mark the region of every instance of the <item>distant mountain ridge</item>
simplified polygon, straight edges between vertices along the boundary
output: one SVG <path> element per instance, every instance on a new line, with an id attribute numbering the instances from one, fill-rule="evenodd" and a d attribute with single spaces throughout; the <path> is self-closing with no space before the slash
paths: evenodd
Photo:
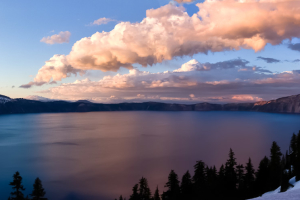
<path id="1" fill-rule="evenodd" d="M 10 101 L 12 100 L 8 97 L 3 95 L 0 95 L 0 104 L 3 104 Z M 1 110 L 0 112 L 1 114 Z"/>
<path id="2" fill-rule="evenodd" d="M 193 104 L 189 105 L 185 104 L 161 103 L 155 102 L 133 103 L 105 104 L 97 103 L 93 103 L 85 100 L 81 100 L 76 102 L 58 101 L 42 101 L 22 99 L 11 99 L 8 97 L 0 95 L 0 114 L 10 114 L 33 113 L 50 113 L 73 112 L 82 112 L 105 111 L 250 111 L 263 112 L 286 113 L 300 113 L 300 94 L 281 98 L 275 100 L 252 103 L 235 103 L 223 104 L 201 103 Z"/>

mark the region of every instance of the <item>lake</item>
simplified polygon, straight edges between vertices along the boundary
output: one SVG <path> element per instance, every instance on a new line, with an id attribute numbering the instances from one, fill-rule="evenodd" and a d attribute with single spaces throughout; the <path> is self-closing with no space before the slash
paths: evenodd
<path id="1" fill-rule="evenodd" d="M 214 111 L 212 112 L 101 112 L 79 113 L 39 114 L 7 115 L 0 115 L 0 199 L 7 199 L 12 188 L 8 185 L 16 171 L 20 172 L 26 189 L 25 194 L 29 194 L 32 190 L 32 186 L 35 178 L 40 177 L 46 190 L 49 200 L 113 200 L 121 195 L 129 197 L 132 188 L 142 176 L 147 177 L 153 193 L 157 184 L 162 193 L 170 170 L 174 169 L 180 179 L 187 170 L 193 171 L 193 166 L 197 160 L 202 160 L 209 165 L 215 165 L 218 169 L 221 164 L 226 162 L 230 147 L 235 152 L 238 163 L 245 164 L 250 156 L 256 168 L 264 156 L 269 154 L 272 141 L 277 141 L 283 152 L 287 151 L 292 133 L 300 131 L 300 115 L 247 112 L 230 112 Z"/>

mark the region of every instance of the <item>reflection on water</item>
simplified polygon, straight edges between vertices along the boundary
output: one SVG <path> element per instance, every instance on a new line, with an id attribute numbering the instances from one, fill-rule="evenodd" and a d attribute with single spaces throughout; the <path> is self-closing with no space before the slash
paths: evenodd
<path id="1" fill-rule="evenodd" d="M 214 164 L 218 167 L 226 161 L 229 148 L 233 148 L 240 163 L 245 163 L 250 156 L 256 166 L 263 155 L 269 155 L 269 149 L 273 140 L 277 140 L 283 151 L 287 149 L 291 135 L 300 129 L 300 115 L 291 115 L 244 112 L 97 112 L 93 113 L 41 114 L 13 115 L 0 115 L 0 200 L 8 197 L 10 190 L 8 184 L 11 180 L 14 172 L 19 170 L 23 178 L 26 189 L 26 194 L 31 192 L 34 179 L 38 176 L 42 179 L 48 197 L 53 200 L 70 199 L 92 200 L 96 199 L 111 200 L 122 194 L 129 197 L 132 187 L 143 176 L 147 178 L 153 191 L 158 183 L 161 192 L 171 169 L 175 170 L 181 177 L 186 170 L 191 170 L 196 160 L 202 160 L 210 165 Z"/>

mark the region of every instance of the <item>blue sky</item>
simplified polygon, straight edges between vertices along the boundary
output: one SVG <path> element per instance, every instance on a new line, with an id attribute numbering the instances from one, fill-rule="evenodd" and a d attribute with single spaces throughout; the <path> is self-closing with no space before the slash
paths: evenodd
<path id="1" fill-rule="evenodd" d="M 68 96 L 62 97 L 49 92 L 39 93 L 58 86 L 63 83 L 72 83 L 77 80 L 83 80 L 87 78 L 91 81 L 99 81 L 105 76 L 113 76 L 118 73 L 123 74 L 129 74 L 129 69 L 121 68 L 116 72 L 96 70 L 89 69 L 84 76 L 77 75 L 65 78 L 60 81 L 55 85 L 46 84 L 25 89 L 18 87 L 33 80 L 38 71 L 53 55 L 58 54 L 68 55 L 75 43 L 85 37 L 89 37 L 98 32 L 109 32 L 120 22 L 140 23 L 146 16 L 146 11 L 150 9 L 158 9 L 170 3 L 170 1 L 164 0 L 130 0 L 126 1 L 122 0 L 90 0 L 86 1 L 72 0 L 63 1 L 51 0 L 42 0 L 20 1 L 0 1 L 0 24 L 1 28 L 0 35 L 0 66 L 1 70 L 0 77 L 0 94 L 6 95 L 14 98 L 25 97 L 31 95 L 37 95 L 49 98 L 76 99 L 97 97 L 100 99 L 103 97 L 116 96 L 116 94 L 84 94 L 80 96 Z M 249 65 L 260 67 L 275 73 L 281 73 L 287 71 L 300 70 L 299 66 L 300 62 L 286 62 L 285 60 L 291 61 L 299 59 L 299 51 L 295 51 L 288 48 L 290 41 L 287 39 L 283 39 L 280 45 L 275 45 L 268 44 L 260 51 L 256 52 L 252 49 L 230 50 L 225 50 L 213 53 L 210 50 L 207 54 L 197 53 L 192 56 L 184 55 L 167 60 L 145 68 L 135 62 L 132 66 L 140 71 L 146 71 L 150 73 L 155 73 L 175 70 L 192 59 L 196 59 L 200 63 L 214 63 L 237 59 L 244 59 L 249 61 Z M 41 38 L 60 33 L 62 31 L 69 31 L 71 35 L 68 43 L 56 44 L 51 45 L 40 42 Z M 186 12 L 191 16 L 200 10 L 195 4 L 204 2 L 202 1 L 194 1 L 196 2 L 181 5 L 173 3 L 176 7 L 184 6 Z M 103 17 L 117 20 L 98 26 L 90 25 L 93 21 Z M 282 61 L 275 63 L 268 63 L 263 60 L 256 58 L 260 56 L 267 58 L 273 58 Z M 162 93 L 167 93 L 165 97 L 184 98 L 180 96 L 176 97 L 166 91 L 156 91 L 159 95 L 163 97 Z M 156 95 L 154 90 L 147 94 L 146 89 L 141 91 L 147 96 Z M 126 99 L 135 99 L 132 97 L 127 97 L 120 95 L 119 102 Z M 132 93 L 132 91 L 123 90 L 119 88 L 119 93 Z M 292 43 L 298 43 L 299 39 L 293 36 Z M 255 97 L 264 99 L 269 98 L 256 95 Z M 270 98 L 276 96 L 276 91 L 274 91 Z M 296 89 L 289 93 L 295 93 Z M 194 100 L 201 101 L 201 98 Z M 245 95 L 236 93 L 236 95 Z M 213 73 L 221 73 L 217 71 Z"/>

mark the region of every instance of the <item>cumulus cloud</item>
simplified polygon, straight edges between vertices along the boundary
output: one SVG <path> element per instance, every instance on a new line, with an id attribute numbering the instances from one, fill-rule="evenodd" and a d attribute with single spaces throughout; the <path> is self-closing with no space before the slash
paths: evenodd
<path id="1" fill-rule="evenodd" d="M 157 101 L 188 102 L 198 102 L 202 101 L 219 102 L 253 102 L 262 100 L 267 100 L 287 95 L 296 94 L 300 88 L 300 72 L 296 70 L 279 73 L 275 73 L 265 72 L 263 68 L 251 65 L 248 61 L 241 59 L 236 59 L 214 63 L 201 63 L 195 59 L 182 65 L 180 69 L 184 68 L 188 64 L 195 64 L 199 66 L 210 66 L 210 70 L 198 70 L 198 67 L 186 70 L 178 70 L 153 73 L 136 69 L 131 69 L 127 74 L 119 74 L 112 76 L 106 76 L 98 81 L 92 81 L 88 79 L 78 80 L 72 83 L 65 83 L 41 92 L 59 99 L 92 99 L 99 102 L 148 101 L 146 100 Z"/>
<path id="2" fill-rule="evenodd" d="M 280 60 L 272 58 L 262 57 L 261 56 L 257 57 L 257 58 L 264 61 L 268 63 L 276 63 L 280 62 Z"/>
<path id="3" fill-rule="evenodd" d="M 288 46 L 291 50 L 300 51 L 300 43 L 295 43 L 297 44 L 289 44 Z"/>
<path id="4" fill-rule="evenodd" d="M 180 72 L 197 71 L 208 71 L 212 68 L 211 67 L 204 64 L 202 64 L 196 60 L 194 59 L 193 59 L 188 62 L 182 65 L 180 69 L 175 70 L 175 72 Z"/>
<path id="5" fill-rule="evenodd" d="M 99 25 L 106 24 L 110 22 L 114 21 L 116 20 L 108 18 L 102 17 L 104 18 L 100 18 L 96 20 L 92 23 L 90 24 L 93 25 Z"/>
<path id="6" fill-rule="evenodd" d="M 68 31 L 62 31 L 58 34 L 55 34 L 51 36 L 45 37 L 44 37 L 39 41 L 47 44 L 55 44 L 68 43 L 69 41 L 69 37 L 70 39 L 71 33 Z"/>
<path id="7" fill-rule="evenodd" d="M 40 86 L 46 83 L 52 84 L 56 84 L 57 82 L 55 81 L 60 81 L 64 78 L 69 77 L 73 74 L 73 75 L 77 75 L 78 73 L 82 76 L 85 72 L 84 70 L 76 69 L 71 66 L 68 62 L 65 55 L 54 55 L 50 60 L 46 61 L 44 66 L 39 70 L 36 76 L 33 81 L 28 83 L 28 84 L 21 85 L 20 88 L 30 88 L 33 86 Z"/>
<path id="8" fill-rule="evenodd" d="M 255 66 L 251 66 L 249 65 L 249 61 L 242 59 L 236 59 L 225 61 L 214 63 L 201 63 L 194 59 L 193 59 L 188 62 L 182 65 L 181 68 L 174 70 L 174 72 L 179 72 L 198 71 L 209 71 L 213 69 L 218 69 L 222 70 L 223 69 L 238 68 L 239 71 L 256 71 L 268 73 L 272 73 L 271 71 L 264 69 L 260 67 Z"/>
<path id="9" fill-rule="evenodd" d="M 200 11 L 192 16 L 189 16 L 183 7 L 169 4 L 156 9 L 147 10 L 146 17 L 139 23 L 122 22 L 116 25 L 114 29 L 109 32 L 98 32 L 89 37 L 82 38 L 74 44 L 70 53 L 65 56 L 70 66 L 79 70 L 89 70 L 116 71 L 123 67 L 131 69 L 133 64 L 139 64 L 143 66 L 153 65 L 163 61 L 186 55 L 191 56 L 198 53 L 217 52 L 231 50 L 238 50 L 242 48 L 258 51 L 262 50 L 267 43 L 274 45 L 280 44 L 283 40 L 295 37 L 300 37 L 300 8 L 297 1 L 283 0 L 242 0 L 238 1 L 234 0 L 206 0 L 205 2 L 196 4 Z"/>

